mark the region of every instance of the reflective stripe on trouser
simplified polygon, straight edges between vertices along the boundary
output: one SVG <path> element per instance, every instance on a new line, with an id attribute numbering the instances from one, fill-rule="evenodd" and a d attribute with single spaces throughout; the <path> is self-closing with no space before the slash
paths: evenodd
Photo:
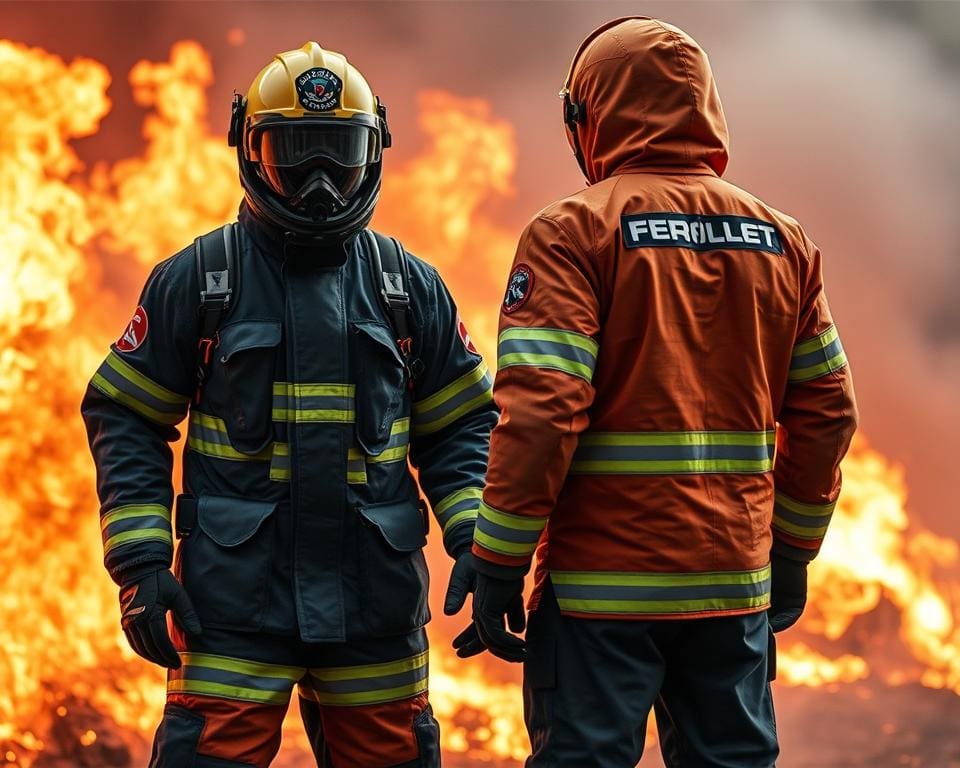
<path id="1" fill-rule="evenodd" d="M 527 636 L 528 654 L 524 672 L 525 719 L 533 750 L 527 768 L 574 766 L 578 768 L 621 768 L 638 764 L 643 751 L 648 713 L 656 705 L 664 761 L 668 768 L 707 766 L 714 768 L 773 768 L 778 752 L 768 674 L 771 637 L 765 612 L 715 618 L 648 621 L 578 619 L 561 616 L 549 584 L 537 609 L 529 614 Z M 590 697 L 590 706 L 584 707 L 584 692 L 599 692 L 603 695 Z"/>
<path id="2" fill-rule="evenodd" d="M 770 601 L 771 571 L 769 565 L 759 569 L 744 571 L 700 573 L 630 573 L 574 571 L 550 571 L 558 605 L 563 612 L 589 615 L 662 616 L 732 611 L 739 612 L 767 607 Z"/>
<path id="3" fill-rule="evenodd" d="M 382 452 L 376 455 L 369 455 L 356 445 L 348 449 L 347 474 L 347 484 L 365 484 L 367 480 L 367 464 L 387 464 L 406 461 L 409 450 L 409 441 L 410 419 L 406 417 L 395 420 L 391 427 L 390 437 Z"/>
<path id="4" fill-rule="evenodd" d="M 138 371 L 115 352 L 111 351 L 95 373 L 90 382 L 93 387 L 108 397 L 122 404 L 149 420 L 162 424 L 174 425 L 183 419 L 189 405 L 189 397 L 178 394 L 164 387 Z"/>
<path id="5" fill-rule="evenodd" d="M 792 384 L 813 380 L 837 371 L 847 365 L 847 359 L 836 328 L 832 325 L 818 335 L 800 342 L 793 349 L 790 368 L 787 381 Z"/>
<path id="6" fill-rule="evenodd" d="M 595 340 L 578 332 L 544 328 L 528 328 L 514 327 L 503 330 L 498 339 L 498 370 L 516 366 L 526 366 L 558 370 L 591 381 L 596 364 L 599 345 Z"/>
<path id="7" fill-rule="evenodd" d="M 413 404 L 413 432 L 417 435 L 429 434 L 439 431 L 463 416 L 488 404 L 492 399 L 492 379 L 485 363 L 481 362 L 472 370 L 428 397 Z"/>
<path id="8" fill-rule="evenodd" d="M 582 435 L 570 467 L 570 474 L 695 474 L 718 473 L 764 473 L 772 471 L 775 451 L 775 430 L 751 432 L 745 431 L 637 432 L 587 432 Z"/>
<path id="9" fill-rule="evenodd" d="M 267 767 L 279 748 L 281 727 L 293 686 L 299 683 L 301 708 L 312 746 L 327 757 L 326 765 L 383 768 L 390 766 L 438 766 L 438 729 L 428 707 L 426 634 L 422 629 L 404 636 L 315 645 L 301 643 L 297 638 L 223 631 L 207 627 L 201 636 L 186 636 L 176 627 L 172 638 L 181 651 L 182 668 L 168 672 L 167 708 L 155 744 L 151 768 L 181 768 L 185 765 L 205 765 L 202 757 L 220 760 L 225 765 Z M 298 663 L 287 665 L 243 658 L 244 654 L 274 660 L 289 659 Z M 354 659 L 363 663 L 342 663 Z"/>

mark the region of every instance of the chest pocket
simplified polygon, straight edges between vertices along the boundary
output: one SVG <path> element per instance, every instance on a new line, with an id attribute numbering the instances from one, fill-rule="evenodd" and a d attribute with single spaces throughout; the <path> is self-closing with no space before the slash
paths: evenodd
<path id="1" fill-rule="evenodd" d="M 238 451 L 245 454 L 255 454 L 263 450 L 272 441 L 272 392 L 278 348 L 281 340 L 281 324 L 279 320 L 242 320 L 224 326 L 220 331 L 220 343 L 216 350 L 216 358 L 225 390 L 223 418 L 231 445 Z"/>
<path id="2" fill-rule="evenodd" d="M 394 426 L 403 407 L 407 393 L 405 369 L 392 332 L 386 325 L 372 321 L 358 321 L 351 323 L 352 354 L 356 376 L 356 435 L 359 446 L 367 456 L 376 457 L 401 446 L 391 446 L 401 438 Z M 405 433 L 403 437 L 405 451 L 406 439 Z"/>

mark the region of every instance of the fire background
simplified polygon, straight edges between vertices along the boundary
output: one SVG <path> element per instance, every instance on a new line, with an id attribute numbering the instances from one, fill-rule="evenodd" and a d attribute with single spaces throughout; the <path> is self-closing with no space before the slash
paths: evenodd
<path id="1" fill-rule="evenodd" d="M 163 673 L 134 657 L 120 634 L 115 589 L 101 568 L 93 475 L 77 410 L 85 381 L 125 325 L 150 266 L 234 215 L 240 196 L 233 153 L 224 144 L 230 100 L 275 53 L 312 39 L 349 55 L 389 107 L 395 146 L 386 154 L 384 192 L 375 223 L 442 269 L 478 346 L 493 360 L 496 314 L 519 229 L 536 210 L 582 183 L 563 136 L 557 92 L 578 41 L 605 19 L 637 13 L 659 16 L 688 30 L 710 53 L 731 129 L 732 160 L 727 177 L 797 217 L 823 249 L 830 297 L 854 369 L 863 418 L 861 434 L 845 466 L 845 491 L 821 557 L 812 569 L 810 608 L 799 626 L 781 637 L 777 697 L 785 767 L 960 766 L 960 549 L 954 442 L 960 428 L 960 187 L 960 3 L 459 3 L 0 3 L 0 651 L 0 766 L 123 768 L 142 765 L 163 701 Z M 448 766 L 517 766 L 527 750 L 520 712 L 519 670 L 486 658 L 460 665 L 448 642 L 465 620 L 434 620 L 431 686 Z M 308 765 L 306 746 L 291 718 L 278 766 Z M 433 534 L 430 549 L 438 598 L 449 568 Z M 642 765 L 661 765 L 652 745 Z"/>

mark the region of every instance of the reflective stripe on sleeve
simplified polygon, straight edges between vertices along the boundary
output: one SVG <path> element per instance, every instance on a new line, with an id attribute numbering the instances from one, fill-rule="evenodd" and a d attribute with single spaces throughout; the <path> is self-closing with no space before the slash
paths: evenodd
<path id="1" fill-rule="evenodd" d="M 190 416 L 187 443 L 189 449 L 201 454 L 216 458 L 238 461 L 271 461 L 272 450 L 269 446 L 265 449 L 255 454 L 247 454 L 237 451 L 230 442 L 225 422 L 221 419 L 192 409 Z"/>
<path id="2" fill-rule="evenodd" d="M 776 492 L 775 496 L 773 524 L 774 528 L 801 539 L 810 540 L 819 540 L 824 536 L 828 528 L 832 514 L 836 505 L 836 501 L 825 504 L 810 504 L 799 502 L 780 492 Z"/>
<path id="3" fill-rule="evenodd" d="M 309 669 L 308 677 L 300 684 L 300 696 L 327 706 L 360 706 L 380 704 L 411 698 L 428 690 L 428 655 L 426 651 L 413 656 L 390 662 L 368 665 Z"/>
<path id="4" fill-rule="evenodd" d="M 847 365 L 847 359 L 835 326 L 831 325 L 820 334 L 797 344 L 793 350 L 788 378 L 788 383 L 800 383 L 816 379 L 841 369 Z"/>
<path id="5" fill-rule="evenodd" d="M 514 366 L 529 366 L 557 370 L 591 381 L 597 360 L 598 344 L 592 338 L 576 332 L 544 328 L 514 328 L 505 329 L 498 338 L 498 369 Z"/>
<path id="6" fill-rule="evenodd" d="M 168 670 L 168 693 L 184 693 L 276 705 L 287 705 L 294 684 L 304 676 L 306 669 L 301 667 L 288 667 L 207 654 L 184 652 L 179 654 L 183 665 L 178 669 Z"/>
<path id="7" fill-rule="evenodd" d="M 189 397 L 180 395 L 164 387 L 135 369 L 115 352 L 112 349 L 91 380 L 91 385 L 103 394 L 148 419 L 161 424 L 173 425 L 179 423 L 186 414 L 189 403 Z"/>
<path id="8" fill-rule="evenodd" d="M 461 523 L 476 520 L 479 513 L 479 507 L 481 502 L 483 489 L 479 487 L 463 489 L 450 494 L 436 504 L 434 513 L 444 535 Z"/>
<path id="9" fill-rule="evenodd" d="M 569 612 L 593 614 L 645 615 L 668 615 L 707 612 L 740 611 L 747 609 L 762 609 L 770 601 L 771 571 L 769 565 L 762 568 L 748 571 L 680 574 L 552 571 L 550 575 L 560 609 Z"/>
<path id="10" fill-rule="evenodd" d="M 775 430 L 756 432 L 722 432 L 718 431 L 609 433 L 605 432 L 585 433 L 581 437 L 570 468 L 571 474 L 696 474 L 719 473 L 764 473 L 773 470 L 775 447 Z"/>
<path id="11" fill-rule="evenodd" d="M 145 541 L 159 541 L 172 547 L 171 514 L 169 510 L 160 504 L 130 504 L 113 508 L 101 516 L 100 523 L 105 556 L 122 544 Z"/>
<path id="12" fill-rule="evenodd" d="M 481 361 L 473 370 L 457 379 L 429 397 L 413 404 L 413 431 L 415 435 L 423 435 L 439 431 L 463 416 L 487 404 L 492 401 L 492 380 L 486 364 Z"/>
<path id="13" fill-rule="evenodd" d="M 535 550 L 541 534 L 547 523 L 547 517 L 532 517 L 510 514 L 491 507 L 482 502 L 479 507 L 479 514 L 474 535 L 475 542 L 491 552 L 512 557 L 524 557 L 531 556 Z"/>
<path id="14" fill-rule="evenodd" d="M 273 420 L 283 422 L 324 422 L 351 423 L 355 421 L 355 386 L 347 384 L 325 383 L 306 383 L 274 382 L 273 387 Z"/>

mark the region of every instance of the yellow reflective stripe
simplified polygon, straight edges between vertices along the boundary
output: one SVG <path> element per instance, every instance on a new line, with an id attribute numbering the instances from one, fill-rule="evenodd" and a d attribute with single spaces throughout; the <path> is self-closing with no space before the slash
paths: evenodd
<path id="1" fill-rule="evenodd" d="M 388 676 L 418 669 L 426 665 L 429 659 L 429 652 L 425 651 L 413 656 L 394 661 L 367 665 L 321 668 L 313 668 L 309 670 L 311 676 L 323 682 L 328 682 L 363 679 Z"/>
<path id="2" fill-rule="evenodd" d="M 355 409 L 309 409 L 301 410 L 294 408 L 272 408 L 272 418 L 277 421 L 292 422 L 320 422 L 351 423 L 355 421 Z"/>
<path id="3" fill-rule="evenodd" d="M 632 600 L 598 600 L 567 598 L 557 600 L 559 608 L 563 611 L 587 613 L 662 614 L 675 614 L 708 611 L 724 611 L 753 608 L 760 608 L 770 603 L 769 593 L 760 596 L 741 598 L 708 598 L 693 600 L 668 600 L 654 601 Z"/>
<path id="4" fill-rule="evenodd" d="M 271 459 L 271 463 L 269 471 L 269 478 L 271 481 L 282 482 L 289 481 L 291 477 L 291 469 L 288 462 L 289 452 L 289 444 L 281 442 L 274 442 L 272 446 Z"/>
<path id="5" fill-rule="evenodd" d="M 831 325 L 824 331 L 816 336 L 801 342 L 794 346 L 792 354 L 795 357 L 809 354 L 820 349 L 824 349 L 839 338 L 838 332 L 835 326 Z"/>
<path id="6" fill-rule="evenodd" d="M 775 430 L 767 430 L 755 432 L 729 431 L 644 432 L 602 433 L 584 433 L 579 440 L 581 445 L 670 446 L 699 445 L 723 445 L 756 446 L 773 445 L 775 441 Z"/>
<path id="7" fill-rule="evenodd" d="M 103 532 L 108 526 L 118 521 L 127 519 L 153 516 L 162 517 L 169 523 L 171 519 L 171 513 L 167 508 L 159 504 L 130 504 L 113 508 L 108 512 L 101 516 L 100 523 Z"/>
<path id="8" fill-rule="evenodd" d="M 813 504 L 800 502 L 792 498 L 781 492 L 776 492 L 775 497 L 775 503 L 796 514 L 816 518 L 820 517 L 829 518 L 832 514 L 836 506 L 837 500 L 823 504 Z"/>
<path id="9" fill-rule="evenodd" d="M 737 585 L 758 584 L 770 578 L 772 568 L 768 565 L 762 568 L 748 571 L 678 573 L 644 573 L 585 571 L 550 571 L 551 580 L 556 584 L 591 586 L 612 586 L 641 587 L 646 586 L 673 587 L 707 586 L 729 584 Z"/>
<path id="10" fill-rule="evenodd" d="M 183 419 L 184 413 L 172 413 L 162 412 L 151 407 L 131 395 L 118 389 L 115 385 L 108 381 L 99 373 L 95 373 L 91 380 L 90 384 L 105 395 L 115 401 L 124 405 L 148 419 L 161 424 L 174 425 Z"/>
<path id="11" fill-rule="evenodd" d="M 498 337 L 498 343 L 511 340 L 524 340 L 553 342 L 581 348 L 593 356 L 597 355 L 600 346 L 594 339 L 578 332 L 545 328 L 534 328 L 512 327 L 504 330 Z"/>
<path id="12" fill-rule="evenodd" d="M 479 515 L 479 509 L 469 509 L 454 514 L 447 520 L 443 523 L 442 530 L 444 535 L 455 526 L 462 522 L 469 520 L 476 520 Z"/>
<path id="13" fill-rule="evenodd" d="M 384 450 L 382 453 L 376 456 L 369 456 L 365 459 L 372 463 L 386 463 L 398 461 L 405 459 L 409 450 L 409 445 L 403 445 L 398 447 Z"/>
<path id="14" fill-rule="evenodd" d="M 516 352 L 498 357 L 498 365 L 500 369 L 515 366 L 527 366 L 552 369 L 571 374 L 583 378 L 588 381 L 592 380 L 593 370 L 590 366 L 578 362 L 570 361 L 565 358 L 555 355 Z"/>
<path id="15" fill-rule="evenodd" d="M 230 445 L 209 442 L 193 437 L 188 437 L 187 446 L 192 450 L 211 457 L 239 461 L 269 461 L 271 457 L 271 451 L 269 447 L 253 455 L 244 454 L 236 450 Z"/>
<path id="16" fill-rule="evenodd" d="M 513 542 L 493 537 L 477 527 L 474 532 L 474 540 L 486 549 L 501 554 L 511 556 L 523 556 L 530 555 L 536 550 L 537 542 Z"/>
<path id="17" fill-rule="evenodd" d="M 470 499 L 481 500 L 483 489 L 478 487 L 474 488 L 468 488 L 457 491 L 443 498 L 436 506 L 434 510 L 435 515 L 439 517 L 452 507 L 461 502 Z"/>
<path id="18" fill-rule="evenodd" d="M 774 513 L 772 525 L 776 528 L 799 538 L 811 540 L 818 540 L 824 538 L 829 526 L 829 522 L 819 526 L 800 526 L 789 521 Z"/>
<path id="19" fill-rule="evenodd" d="M 352 384 L 299 383 L 283 382 L 273 382 L 273 394 L 291 397 L 317 396 L 354 397 L 356 386 Z"/>
<path id="20" fill-rule="evenodd" d="M 803 368 L 791 370 L 788 376 L 789 383 L 800 383 L 813 380 L 832 373 L 845 367 L 849 363 L 845 353 L 842 349 L 839 353 L 835 355 L 825 362 Z"/>
<path id="21" fill-rule="evenodd" d="M 601 614 L 678 614 L 708 611 L 725 611 L 763 607 L 769 603 L 771 583 L 771 569 L 769 564 L 761 568 L 747 571 L 692 573 L 643 573 L 552 571 L 550 575 L 561 610 Z"/>
<path id="22" fill-rule="evenodd" d="M 189 404 L 190 398 L 169 390 L 138 371 L 118 356 L 115 352 L 111 350 L 104 362 L 119 374 L 132 383 L 157 399 L 166 403 L 177 406 L 185 406 Z"/>
<path id="23" fill-rule="evenodd" d="M 160 541 L 172 547 L 173 543 L 172 531 L 168 528 L 164 529 L 158 528 L 149 528 L 145 529 L 127 531 L 119 533 L 107 539 L 104 543 L 104 555 L 108 554 L 111 550 L 122 544 L 141 541 L 153 540 Z"/>
<path id="24" fill-rule="evenodd" d="M 201 667 L 239 673 L 256 677 L 261 677 L 287 679 L 294 682 L 300 679 L 306 671 L 305 667 L 272 664 L 263 662 L 248 661 L 219 655 L 191 652 L 180 652 L 179 656 L 186 667 Z"/>
<path id="25" fill-rule="evenodd" d="M 411 684 L 385 689 L 352 693 L 333 693 L 310 690 L 308 697 L 323 705 L 332 706 L 356 706 L 378 704 L 410 698 L 424 692 L 428 689 L 428 679 L 424 678 Z"/>
<path id="26" fill-rule="evenodd" d="M 169 679 L 167 685 L 167 692 L 178 692 L 241 700 L 267 704 L 284 705 L 289 701 L 290 691 L 284 692 L 267 691 L 206 681 L 187 679 Z"/>
<path id="27" fill-rule="evenodd" d="M 474 369 L 460 377 L 430 396 L 413 404 L 414 415 L 431 410 L 442 404 L 461 391 L 482 380 L 488 371 L 486 363 L 480 363 Z"/>
<path id="28" fill-rule="evenodd" d="M 540 531 L 547 525 L 547 517 L 539 517 L 521 516 L 503 512 L 487 505 L 486 503 L 480 503 L 479 512 L 483 518 L 506 528 L 516 529 L 530 531 Z"/>
<path id="29" fill-rule="evenodd" d="M 492 386 L 486 364 L 482 362 L 472 370 L 423 400 L 413 404 L 414 425 L 413 432 L 417 435 L 429 434 L 441 430 L 464 415 L 492 401 Z M 464 397 L 468 399 L 460 402 Z"/>
<path id="30" fill-rule="evenodd" d="M 773 459 L 769 460 L 690 460 L 672 461 L 588 460 L 571 462 L 570 471 L 576 473 L 629 474 L 640 473 L 663 474 L 734 473 L 761 473 L 773 470 Z"/>

